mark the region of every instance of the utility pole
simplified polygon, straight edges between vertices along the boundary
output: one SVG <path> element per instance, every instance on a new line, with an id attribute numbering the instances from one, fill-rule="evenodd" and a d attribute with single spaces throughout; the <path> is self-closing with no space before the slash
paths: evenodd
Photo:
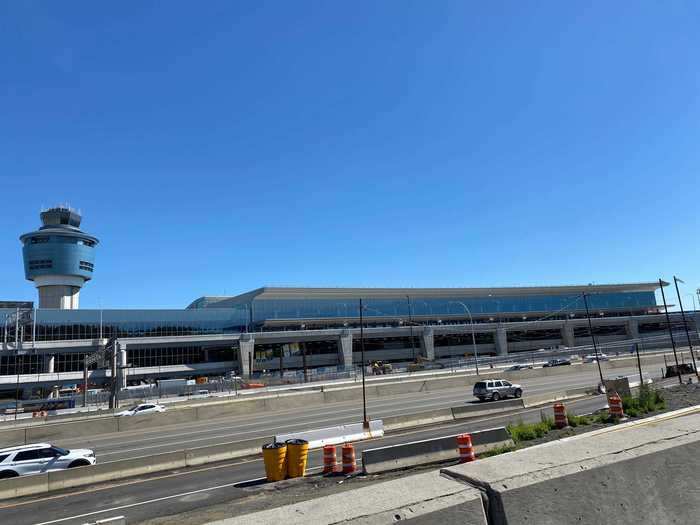
<path id="1" fill-rule="evenodd" d="M 667 304 L 665 299 L 664 286 L 670 284 L 665 282 L 661 279 L 659 279 L 659 283 L 661 290 L 664 307 L 665 314 L 672 346 L 679 384 L 682 384 L 682 379 L 676 349 L 675 341 L 673 335 L 670 317 Z"/>
<path id="2" fill-rule="evenodd" d="M 678 284 L 679 282 L 684 283 L 683 281 L 674 276 L 674 282 L 676 290 L 680 308 L 685 331 L 693 364 L 693 368 L 695 369 L 696 377 L 700 381 L 700 375 L 697 369 L 696 362 L 692 345 L 688 329 L 688 327 L 682 303 L 681 296 L 679 292 Z"/>
<path id="3" fill-rule="evenodd" d="M 604 386 L 604 381 L 596 342 L 593 330 L 587 299 L 587 293 L 582 294 L 584 301 L 589 328 L 592 341 L 596 358 L 596 361 L 599 373 L 600 380 L 602 385 Z"/>
<path id="4" fill-rule="evenodd" d="M 412 352 L 412 358 L 414 362 L 416 358 L 415 353 L 415 345 L 413 335 L 413 326 L 410 297 L 407 294 L 408 313 L 410 330 L 410 336 Z"/>
<path id="5" fill-rule="evenodd" d="M 370 429 L 369 421 L 367 417 L 366 396 L 365 373 L 365 365 L 364 342 L 363 303 L 361 297 L 359 300 L 360 326 L 360 336 L 361 356 L 362 386 L 363 412 L 363 429 L 366 431 Z"/>

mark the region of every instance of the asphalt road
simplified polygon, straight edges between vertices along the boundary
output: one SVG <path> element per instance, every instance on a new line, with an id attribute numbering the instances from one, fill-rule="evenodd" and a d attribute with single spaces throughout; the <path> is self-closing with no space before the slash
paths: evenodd
<path id="1" fill-rule="evenodd" d="M 167 523 L 177 523 L 174 516 L 184 512 L 202 512 L 202 523 L 207 522 L 206 509 L 214 505 L 230 502 L 250 495 L 249 491 L 235 485 L 265 476 L 261 459 L 249 458 L 235 461 L 206 465 L 198 468 L 160 473 L 150 476 L 51 493 L 45 496 L 26 498 L 0 503 L 0 523 L 19 525 L 78 525 L 116 516 L 126 516 L 128 525 L 134 525 L 153 518 L 173 516 Z M 501 426 L 514 421 L 534 422 L 540 420 L 540 408 L 522 410 L 516 414 L 486 417 L 469 422 L 453 423 L 423 429 L 400 431 L 383 437 L 355 444 L 359 456 L 363 449 Z M 603 407 L 607 401 L 603 396 L 567 403 L 567 410 L 578 414 L 590 412 Z M 311 451 L 309 458 L 309 468 L 320 468 L 322 460 L 320 451 Z M 391 411 L 386 402 L 384 410 Z"/>
<path id="2" fill-rule="evenodd" d="M 98 435 L 89 438 L 65 439 L 59 440 L 54 444 L 67 448 L 90 448 L 95 450 L 99 463 L 233 441 L 358 422 L 362 420 L 362 407 L 359 401 L 349 401 L 297 409 L 218 418 L 210 421 L 196 421 L 137 431 Z M 469 390 L 462 388 L 432 392 L 405 394 L 368 399 L 368 415 L 373 419 L 462 405 L 474 400 Z M 572 367 L 572 374 L 522 380 L 525 396 L 594 385 L 598 383 L 598 374 L 595 364 Z M 639 380 L 635 367 L 615 369 L 616 374 L 630 376 L 633 381 Z"/>

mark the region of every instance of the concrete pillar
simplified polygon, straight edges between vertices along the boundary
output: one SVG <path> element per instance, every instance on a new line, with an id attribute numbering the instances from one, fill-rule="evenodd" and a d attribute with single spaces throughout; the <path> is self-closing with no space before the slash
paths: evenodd
<path id="1" fill-rule="evenodd" d="M 348 330 L 343 330 L 340 335 L 338 353 L 338 369 L 343 370 L 347 368 L 352 368 L 353 362 L 353 334 Z"/>
<path id="2" fill-rule="evenodd" d="M 249 378 L 251 373 L 251 364 L 253 360 L 254 352 L 254 337 L 250 334 L 242 334 L 239 343 L 239 355 L 238 357 L 240 373 L 242 377 Z"/>
<path id="3" fill-rule="evenodd" d="M 422 352 L 424 357 L 431 361 L 435 359 L 434 342 L 434 335 L 433 330 L 430 326 L 423 329 L 421 336 L 421 340 Z"/>
<path id="4" fill-rule="evenodd" d="M 46 368 L 46 373 L 52 374 L 55 373 L 55 356 L 53 355 L 48 355 L 50 356 L 46 356 L 45 360 Z"/>
<path id="5" fill-rule="evenodd" d="M 500 356 L 504 356 L 508 355 L 508 351 L 507 332 L 505 328 L 500 325 L 497 329 L 495 336 L 495 341 L 497 353 Z"/>
<path id="6" fill-rule="evenodd" d="M 575 337 L 574 328 L 572 324 L 566 321 L 561 329 L 562 339 L 563 345 L 568 347 L 572 347 L 576 346 L 575 341 Z"/>
<path id="7" fill-rule="evenodd" d="M 120 348 L 118 355 L 118 389 L 121 390 L 127 387 L 127 377 L 128 371 L 127 366 L 128 362 L 127 357 L 127 350 L 124 348 Z"/>
<path id="8" fill-rule="evenodd" d="M 202 352 L 203 354 L 203 361 L 206 363 L 210 362 L 209 361 L 209 350 L 206 348 L 204 348 Z"/>
<path id="9" fill-rule="evenodd" d="M 630 339 L 634 339 L 639 338 L 639 323 L 637 319 L 630 319 L 627 321 L 626 328 L 627 334 Z"/>

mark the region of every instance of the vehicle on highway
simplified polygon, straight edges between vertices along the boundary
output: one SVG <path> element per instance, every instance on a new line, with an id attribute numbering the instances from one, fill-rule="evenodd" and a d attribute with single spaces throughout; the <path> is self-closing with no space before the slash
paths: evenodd
<path id="1" fill-rule="evenodd" d="M 475 384 L 473 388 L 473 395 L 481 401 L 488 399 L 495 401 L 511 396 L 517 398 L 521 398 L 523 391 L 521 385 L 510 383 L 509 381 L 501 379 L 494 379 L 492 380 L 480 381 Z"/>
<path id="2" fill-rule="evenodd" d="M 605 354 L 600 353 L 596 358 L 595 354 L 586 355 L 583 359 L 584 364 L 585 363 L 592 363 L 597 361 L 595 360 L 604 361 L 609 361 L 609 357 Z"/>
<path id="3" fill-rule="evenodd" d="M 47 444 L 29 444 L 15 447 L 0 449 L 0 479 L 12 478 L 22 475 L 34 474 L 83 466 L 95 465 L 96 460 L 94 452 L 88 449 L 75 449 L 67 450 Z"/>
<path id="4" fill-rule="evenodd" d="M 523 364 L 515 364 L 513 365 L 506 370 L 509 371 L 517 371 L 522 370 L 533 369 L 533 365 Z"/>
<path id="5" fill-rule="evenodd" d="M 570 360 L 562 358 L 556 358 L 550 360 L 542 366 L 545 367 L 550 367 L 563 366 L 570 365 L 572 364 Z"/>
<path id="6" fill-rule="evenodd" d="M 196 391 L 195 395 L 199 397 L 209 397 L 210 395 L 210 394 L 209 390 L 203 389 L 201 389 Z"/>
<path id="7" fill-rule="evenodd" d="M 128 409 L 123 411 L 116 414 L 118 416 L 130 416 L 146 414 L 161 413 L 166 411 L 166 407 L 162 405 L 150 403 L 143 403 L 132 406 Z"/>

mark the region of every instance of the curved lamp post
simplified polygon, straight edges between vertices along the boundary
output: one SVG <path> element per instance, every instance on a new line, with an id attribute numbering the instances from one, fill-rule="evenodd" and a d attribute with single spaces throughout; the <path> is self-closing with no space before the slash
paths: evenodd
<path id="1" fill-rule="evenodd" d="M 469 318 L 470 322 L 472 338 L 473 351 L 475 358 L 476 375 L 479 375 L 478 354 L 475 340 L 475 336 L 473 319 L 471 313 L 469 309 L 463 302 L 459 301 L 450 301 L 449 303 L 459 304 L 463 307 Z"/>

